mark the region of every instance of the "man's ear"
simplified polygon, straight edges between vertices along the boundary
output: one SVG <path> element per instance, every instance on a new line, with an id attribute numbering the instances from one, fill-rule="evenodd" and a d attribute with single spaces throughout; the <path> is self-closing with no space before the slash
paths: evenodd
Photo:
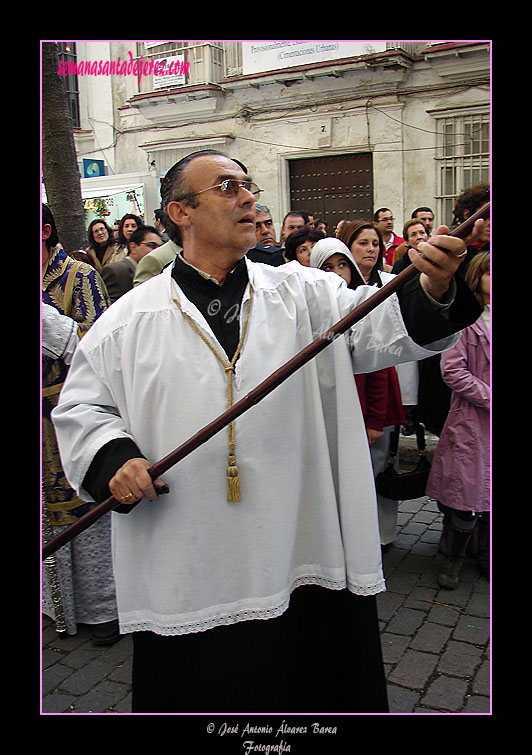
<path id="1" fill-rule="evenodd" d="M 42 229 L 42 240 L 45 241 L 50 237 L 52 232 L 51 225 L 49 224 L 43 224 Z"/>
<path id="2" fill-rule="evenodd" d="M 180 228 L 188 227 L 190 224 L 189 212 L 191 208 L 180 201 L 170 201 L 167 206 L 166 209 L 168 216 L 173 222 L 176 225 Z"/>

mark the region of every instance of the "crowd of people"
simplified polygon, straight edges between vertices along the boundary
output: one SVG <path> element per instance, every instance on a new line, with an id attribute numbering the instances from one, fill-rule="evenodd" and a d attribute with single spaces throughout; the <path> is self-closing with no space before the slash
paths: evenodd
<path id="1" fill-rule="evenodd" d="M 43 204 L 42 228 L 43 462 L 43 533 L 51 538 L 111 494 L 122 503 L 47 559 L 43 571 L 43 607 L 61 633 L 76 634 L 78 624 L 92 624 L 95 643 L 112 644 L 126 631 L 134 637 L 133 712 L 186 712 L 206 710 L 272 710 L 271 705 L 304 710 L 387 712 L 387 704 L 374 596 L 384 589 L 380 554 L 394 543 L 398 503 L 375 493 L 375 477 L 387 466 L 392 431 L 435 433 L 439 438 L 427 489 L 443 513 L 441 587 L 456 588 L 465 554 L 472 554 L 489 577 L 489 378 L 490 352 L 489 221 L 480 222 L 463 242 L 434 227 L 434 214 L 428 206 L 415 209 L 398 237 L 390 209 L 380 208 L 365 222 L 341 219 L 329 235 L 327 223 L 310 212 L 290 211 L 282 220 L 279 242 L 270 209 L 259 202 L 260 189 L 248 178 L 246 166 L 215 151 L 194 153 L 171 168 L 161 187 L 161 205 L 151 226 L 129 213 L 111 228 L 100 218 L 89 223 L 87 248 L 66 253 L 61 244 L 51 211 Z M 152 480 L 147 469 L 237 400 L 410 263 L 420 275 L 285 384 L 164 476 L 171 492 L 159 499 L 160 480 Z M 488 185 L 465 190 L 455 202 L 455 221 L 460 223 L 489 199 Z"/>

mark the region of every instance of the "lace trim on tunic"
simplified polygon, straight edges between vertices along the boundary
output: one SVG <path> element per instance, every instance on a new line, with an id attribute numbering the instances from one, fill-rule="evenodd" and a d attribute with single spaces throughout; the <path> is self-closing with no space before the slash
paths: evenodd
<path id="1" fill-rule="evenodd" d="M 290 594 L 286 599 L 279 605 L 264 609 L 246 609 L 226 615 L 219 615 L 199 621 L 184 624 L 168 625 L 162 625 L 152 620 L 137 622 L 124 622 L 120 620 L 120 633 L 127 633 L 139 631 L 150 631 L 160 635 L 168 636 L 189 634 L 206 631 L 219 626 L 225 626 L 248 620 L 266 620 L 278 617 L 286 611 L 289 605 Z M 318 585 L 328 589 L 339 590 L 344 589 L 346 585 L 344 580 L 335 580 L 321 576 L 305 575 L 294 580 L 290 592 L 303 585 Z M 348 591 L 360 596 L 371 596 L 382 592 L 386 589 L 384 580 L 380 580 L 376 585 L 364 586 L 347 584 Z"/>

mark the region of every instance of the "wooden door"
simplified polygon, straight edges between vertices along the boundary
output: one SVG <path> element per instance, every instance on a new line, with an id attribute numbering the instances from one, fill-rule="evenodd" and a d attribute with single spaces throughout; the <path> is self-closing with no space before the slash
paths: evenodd
<path id="1" fill-rule="evenodd" d="M 373 208 L 373 178 L 371 153 L 360 153 L 289 160 L 290 198 L 290 210 L 304 210 L 313 214 L 315 219 L 323 219 L 328 225 L 328 235 L 333 236 L 336 225 L 340 219 L 355 220 L 372 220 Z"/>

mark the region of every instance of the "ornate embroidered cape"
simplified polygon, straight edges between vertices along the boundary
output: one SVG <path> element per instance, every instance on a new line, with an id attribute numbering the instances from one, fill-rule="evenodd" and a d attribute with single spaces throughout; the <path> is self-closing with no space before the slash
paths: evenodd
<path id="1" fill-rule="evenodd" d="M 78 323 L 78 334 L 81 339 L 93 323 L 111 303 L 101 277 L 90 265 L 74 260 L 58 245 L 53 250 L 43 273 L 42 288 L 42 302 L 51 305 L 62 314 L 70 317 Z M 93 505 L 81 500 L 68 484 L 64 474 L 59 456 L 55 434 L 50 417 L 52 409 L 57 405 L 59 395 L 69 369 L 63 360 L 42 356 L 42 429 L 43 485 L 51 524 L 56 525 L 70 524 L 87 511 Z"/>

